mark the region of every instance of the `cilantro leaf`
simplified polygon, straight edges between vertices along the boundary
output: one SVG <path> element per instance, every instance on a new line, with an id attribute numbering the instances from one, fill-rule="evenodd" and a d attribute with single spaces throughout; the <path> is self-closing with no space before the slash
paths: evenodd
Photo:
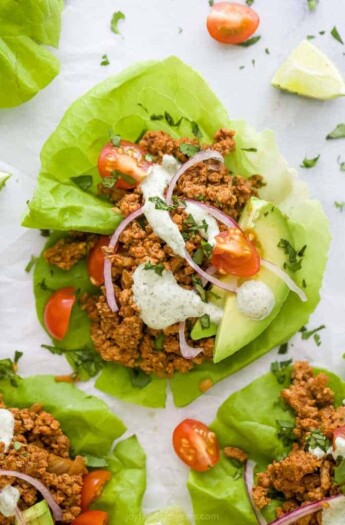
<path id="1" fill-rule="evenodd" d="M 314 339 L 316 343 L 317 343 L 319 347 L 321 343 L 320 338 L 317 338 L 317 340 L 315 340 L 315 334 L 320 331 L 326 328 L 325 325 L 320 325 L 320 326 L 314 329 L 310 330 L 308 330 L 304 327 L 301 328 L 302 340 L 307 340 L 311 337 L 314 336 Z"/>
<path id="2" fill-rule="evenodd" d="M 341 211 L 342 212 L 344 210 L 345 206 L 345 201 L 335 201 L 334 203 L 335 207 Z"/>
<path id="3" fill-rule="evenodd" d="M 75 371 L 78 378 L 83 381 L 95 376 L 104 366 L 104 362 L 96 352 L 92 349 L 87 347 L 79 349 L 68 350 L 55 346 L 42 344 L 41 347 L 47 349 L 51 353 L 57 355 L 66 355 L 72 367 Z"/>
<path id="4" fill-rule="evenodd" d="M 255 36 L 237 45 L 243 47 L 249 47 L 257 43 L 261 38 L 261 36 L 259 35 L 257 36 Z"/>
<path id="5" fill-rule="evenodd" d="M 133 368 L 132 371 L 131 377 L 131 381 L 132 385 L 141 388 L 143 388 L 149 384 L 152 380 L 151 376 L 145 374 L 142 370 L 137 368 Z"/>
<path id="6" fill-rule="evenodd" d="M 326 136 L 326 139 L 330 140 L 331 139 L 336 139 L 345 138 L 345 124 L 343 123 L 339 124 L 338 124 L 334 130 Z"/>
<path id="7" fill-rule="evenodd" d="M 307 0 L 309 10 L 312 11 L 314 11 L 316 8 L 318 4 L 318 0 Z"/>
<path id="8" fill-rule="evenodd" d="M 199 318 L 202 329 L 206 329 L 210 327 L 210 318 L 209 314 L 205 314 Z"/>
<path id="9" fill-rule="evenodd" d="M 271 373 L 273 373 L 275 376 L 279 384 L 281 384 L 285 383 L 289 373 L 289 367 L 292 363 L 292 359 L 290 359 L 290 360 L 278 362 L 279 361 L 272 362 L 270 367 Z"/>
<path id="10" fill-rule="evenodd" d="M 107 54 L 103 54 L 105 55 L 102 55 L 102 59 L 100 65 L 102 66 L 106 66 L 110 64 L 110 62 L 108 58 Z"/>
<path id="11" fill-rule="evenodd" d="M 153 270 L 157 275 L 162 276 L 165 269 L 164 264 L 162 263 L 152 264 L 151 261 L 148 261 L 144 266 L 144 270 Z"/>
<path id="12" fill-rule="evenodd" d="M 179 150 L 184 154 L 189 157 L 193 157 L 194 155 L 200 151 L 200 146 L 192 144 L 186 143 L 181 143 L 179 147 Z"/>
<path id="13" fill-rule="evenodd" d="M 309 159 L 305 157 L 300 167 L 305 168 L 311 168 L 315 166 L 320 158 L 320 153 L 317 157 L 310 159 Z"/>
<path id="14" fill-rule="evenodd" d="M 337 26 L 334 26 L 331 32 L 331 34 L 335 40 L 337 40 L 340 44 L 344 45 L 344 43 L 336 27 Z"/>
<path id="15" fill-rule="evenodd" d="M 28 273 L 29 273 L 36 263 L 38 259 L 38 258 L 32 255 L 31 256 L 30 261 L 28 263 L 25 268 L 25 272 Z"/>
<path id="16" fill-rule="evenodd" d="M 251 147 L 249 148 L 241 148 L 241 151 L 250 152 L 256 152 L 258 151 L 257 148 Z"/>
<path id="17" fill-rule="evenodd" d="M 278 242 L 278 247 L 283 249 L 288 256 L 288 262 L 284 264 L 284 268 L 287 268 L 293 272 L 300 270 L 302 266 L 302 262 L 307 246 L 305 245 L 298 251 L 292 246 L 288 240 L 282 239 Z"/>
<path id="18" fill-rule="evenodd" d="M 93 177 L 90 175 L 79 175 L 81 176 L 71 177 L 71 180 L 79 187 L 84 191 L 87 191 L 92 186 L 93 182 Z"/>
<path id="19" fill-rule="evenodd" d="M 280 420 L 276 420 L 277 425 L 278 429 L 277 430 L 277 434 L 278 438 L 282 440 L 284 446 L 290 446 L 293 442 L 297 440 L 297 439 L 293 431 L 295 427 L 295 424 L 290 421 Z"/>
<path id="20" fill-rule="evenodd" d="M 246 0 L 246 4 L 249 6 L 253 5 L 254 1 L 255 0 Z"/>
<path id="21" fill-rule="evenodd" d="M 320 448 L 326 453 L 329 448 L 331 444 L 331 443 L 327 437 L 319 430 L 317 429 L 312 429 L 306 440 L 306 442 L 309 446 L 311 449 Z"/>
<path id="22" fill-rule="evenodd" d="M 123 12 L 119 11 L 118 11 L 114 13 L 111 20 L 111 31 L 116 34 L 120 35 L 120 32 L 118 28 L 118 24 L 120 20 L 125 20 L 126 17 L 125 16 Z"/>
<path id="23" fill-rule="evenodd" d="M 17 374 L 17 363 L 24 353 L 16 351 L 14 357 L 13 362 L 10 358 L 2 359 L 0 361 L 0 380 L 8 380 L 12 386 L 17 387 L 21 378 Z"/>
<path id="24" fill-rule="evenodd" d="M 337 159 L 338 164 L 340 168 L 340 170 L 345 172 L 345 161 L 342 161 L 340 155 Z"/>
<path id="25" fill-rule="evenodd" d="M 168 205 L 163 199 L 158 196 L 153 196 L 148 198 L 149 201 L 154 203 L 155 205 L 155 209 L 159 210 L 170 211 L 176 208 L 176 206 Z"/>

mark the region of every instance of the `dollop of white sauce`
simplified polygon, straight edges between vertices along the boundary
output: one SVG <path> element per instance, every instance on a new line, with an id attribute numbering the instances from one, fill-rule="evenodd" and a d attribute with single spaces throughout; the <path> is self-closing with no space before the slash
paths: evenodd
<path id="1" fill-rule="evenodd" d="M 199 230 L 200 235 L 205 239 L 214 247 L 216 241 L 215 238 L 220 232 L 217 222 L 206 210 L 199 206 L 194 203 L 188 202 L 186 204 L 186 212 L 192 215 L 197 224 L 202 224 L 204 220 L 207 225 L 206 232 L 204 228 Z"/>
<path id="2" fill-rule="evenodd" d="M 335 460 L 339 457 L 345 458 L 345 439 L 341 437 L 336 437 L 335 441 L 334 442 L 335 447 L 336 448 L 332 449 L 332 455 Z"/>
<path id="3" fill-rule="evenodd" d="M 1 408 L 0 411 L 0 442 L 5 444 L 4 452 L 7 451 L 11 442 L 13 438 L 14 430 L 14 416 L 9 410 Z"/>
<path id="4" fill-rule="evenodd" d="M 323 509 L 322 514 L 322 525 L 344 525 L 345 505 L 345 497 L 341 497 L 334 500 L 329 500 L 327 508 Z"/>
<path id="5" fill-rule="evenodd" d="M 17 506 L 20 496 L 19 490 L 14 487 L 10 485 L 6 485 L 0 492 L 0 514 L 6 517 L 11 517 L 15 515 L 15 510 Z"/>
<path id="6" fill-rule="evenodd" d="M 332 449 L 330 448 L 326 451 L 325 451 L 319 447 L 312 448 L 310 447 L 309 446 L 308 451 L 309 453 L 313 455 L 318 459 L 322 459 L 323 458 L 331 453 Z"/>
<path id="7" fill-rule="evenodd" d="M 133 290 L 135 302 L 140 309 L 140 316 L 144 323 L 150 327 L 156 329 L 163 329 L 175 323 L 184 321 L 188 318 L 195 318 L 208 314 L 212 322 L 219 324 L 222 318 L 223 310 L 211 303 L 204 303 L 201 299 L 198 294 L 191 290 L 187 290 L 179 286 L 172 272 L 168 271 L 163 271 L 162 277 L 153 270 L 145 270 L 143 264 L 138 266 L 133 275 Z"/>
<path id="8" fill-rule="evenodd" d="M 262 320 L 269 316 L 275 305 L 275 298 L 270 288 L 263 282 L 255 280 L 250 280 L 243 283 L 237 290 L 237 305 L 240 312 L 247 317 L 256 320 Z"/>
<path id="9" fill-rule="evenodd" d="M 154 202 L 149 201 L 149 197 L 158 197 L 164 201 L 164 191 L 178 168 L 178 163 L 172 156 L 164 155 L 162 165 L 155 164 L 152 168 L 149 174 L 141 184 L 141 188 L 145 202 L 143 208 L 143 212 L 148 222 L 156 235 L 162 239 L 173 251 L 177 255 L 185 258 L 185 242 L 180 232 L 178 227 L 171 218 L 168 211 L 164 210 L 156 209 Z"/>

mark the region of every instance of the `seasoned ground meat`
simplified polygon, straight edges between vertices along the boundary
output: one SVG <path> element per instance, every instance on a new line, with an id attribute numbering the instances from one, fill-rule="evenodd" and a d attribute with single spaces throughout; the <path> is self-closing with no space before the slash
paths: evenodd
<path id="1" fill-rule="evenodd" d="M 44 257 L 47 263 L 54 265 L 63 270 L 68 270 L 80 260 L 84 258 L 95 243 L 97 239 L 97 236 L 84 234 L 77 236 L 72 233 L 70 237 L 62 238 L 51 247 L 44 251 Z"/>
<path id="2" fill-rule="evenodd" d="M 87 473 L 83 458 L 77 456 L 73 461 L 70 457 L 70 444 L 68 439 L 61 430 L 60 423 L 50 414 L 44 411 L 40 405 L 36 404 L 27 409 L 21 409 L 13 408 L 9 409 L 15 417 L 14 437 L 8 450 L 4 452 L 4 444 L 0 442 L 0 469 L 17 471 L 31 476 L 41 481 L 48 489 L 63 511 L 63 523 L 69 523 L 81 513 L 80 500 L 83 474 Z M 19 479 L 0 476 L 0 489 L 9 484 L 17 488 L 20 493 L 19 507 L 22 511 L 35 504 L 41 497 L 34 487 Z M 0 525 L 14 525 L 14 518 L 6 518 L 0 514 Z M 0 408 L 6 407 L 0 397 Z"/>
<path id="3" fill-rule="evenodd" d="M 253 489 L 253 495 L 256 506 L 261 509 L 269 503 L 276 492 L 285 498 L 285 503 L 276 511 L 279 517 L 303 504 L 321 500 L 327 497 L 341 493 L 341 488 L 334 482 L 334 470 L 336 463 L 329 449 L 332 439 L 334 430 L 345 424 L 345 406 L 334 407 L 334 394 L 328 385 L 329 379 L 324 373 L 314 374 L 313 370 L 307 362 L 296 362 L 293 367 L 292 382 L 289 388 L 282 390 L 281 397 L 294 411 L 296 415 L 296 422 L 293 430 L 296 440 L 291 451 L 288 456 L 280 461 L 275 461 L 267 467 L 266 471 L 258 474 L 257 484 Z M 317 437 L 324 441 L 325 457 L 319 458 L 311 453 L 311 439 L 317 431 Z M 315 514 L 297 521 L 295 525 L 319 525 L 320 515 Z"/>
<path id="4" fill-rule="evenodd" d="M 82 296 L 81 302 L 91 321 L 91 336 L 97 351 L 105 361 L 111 361 L 161 377 L 170 377 L 176 372 L 185 373 L 204 361 L 212 358 L 214 342 L 214 338 L 206 338 L 196 343 L 205 351 L 194 359 L 187 360 L 182 357 L 180 352 L 178 332 L 178 324 L 159 331 L 151 329 L 145 325 L 140 318 L 138 309 L 133 301 L 132 284 L 132 275 L 139 264 L 149 261 L 153 264 L 162 263 L 166 270 L 171 270 L 180 285 L 191 289 L 195 284 L 197 275 L 185 260 L 175 255 L 165 243 L 155 235 L 144 218 L 133 222 L 122 234 L 116 253 L 105 249 L 105 253 L 111 259 L 115 293 L 120 307 L 119 312 L 114 314 L 110 310 L 105 299 L 105 291 L 103 287 L 101 296 Z M 257 195 L 257 189 L 262 186 L 262 179 L 259 175 L 248 179 L 231 174 L 227 168 L 212 160 L 197 165 L 188 170 L 179 180 L 175 193 L 180 199 L 189 198 L 202 201 L 217 207 L 235 219 L 239 218 L 240 214 L 250 197 Z M 141 148 L 152 157 L 154 162 L 161 162 L 163 155 L 168 154 L 175 156 L 181 163 L 189 159 L 180 149 L 181 143 L 190 143 L 203 149 L 212 148 L 225 155 L 235 150 L 234 131 L 221 129 L 215 134 L 214 144 L 200 146 L 198 139 L 174 139 L 163 131 L 147 131 L 140 143 Z M 132 190 L 120 190 L 99 185 L 100 192 L 116 204 L 116 209 L 124 216 L 128 216 L 143 204 L 140 186 Z M 62 246 L 58 243 L 48 250 L 45 256 L 48 262 L 68 269 L 72 261 L 71 250 L 75 261 L 82 257 L 85 250 L 81 242 L 78 250 L 77 242 L 66 241 Z M 180 210 L 173 210 L 171 216 L 181 231 L 188 235 L 187 214 Z M 191 256 L 201 249 L 201 236 L 197 233 L 186 240 L 186 247 Z M 202 264 L 205 269 L 210 265 L 206 257 Z M 188 344 L 196 346 L 195 342 L 189 339 Z M 84 244 L 89 242 L 83 238 Z M 222 231 L 224 225 L 219 225 Z"/>

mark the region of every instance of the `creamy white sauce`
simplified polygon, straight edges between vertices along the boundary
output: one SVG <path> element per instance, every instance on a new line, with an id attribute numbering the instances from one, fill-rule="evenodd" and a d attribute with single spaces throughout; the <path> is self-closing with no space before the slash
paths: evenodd
<path id="1" fill-rule="evenodd" d="M 262 320 L 269 316 L 275 305 L 275 298 L 270 288 L 263 282 L 255 280 L 250 280 L 243 283 L 237 290 L 237 305 L 240 312 L 247 317 L 256 320 Z"/>
<path id="2" fill-rule="evenodd" d="M 332 449 L 332 455 L 335 460 L 339 457 L 345 458 L 345 439 L 341 437 L 336 437 L 335 442 L 334 440 L 335 447 L 336 448 Z"/>
<path id="3" fill-rule="evenodd" d="M 14 428 L 14 416 L 9 410 L 5 409 L 0 409 L 0 442 L 5 445 L 4 451 L 7 451 L 11 442 L 13 438 Z"/>
<path id="4" fill-rule="evenodd" d="M 20 497 L 20 493 L 18 489 L 10 485 L 6 485 L 0 492 L 0 514 L 6 517 L 10 517 L 14 516 L 17 505 Z"/>
<path id="5" fill-rule="evenodd" d="M 345 497 L 335 499 L 331 500 L 328 504 L 327 508 L 323 510 L 322 515 L 322 525 L 344 525 L 345 507 Z"/>
<path id="6" fill-rule="evenodd" d="M 201 236 L 209 242 L 213 247 L 215 244 L 215 237 L 220 233 L 218 225 L 216 220 L 201 207 L 193 203 L 187 202 L 186 209 L 187 213 L 192 215 L 197 224 L 202 224 L 204 220 L 207 225 L 207 229 L 200 229 L 199 232 Z"/>
<path id="7" fill-rule="evenodd" d="M 144 323 L 150 327 L 156 329 L 162 329 L 190 318 L 200 317 L 207 313 L 210 317 L 210 320 L 219 325 L 224 311 L 211 303 L 204 303 L 199 296 L 194 291 L 185 289 L 179 286 L 172 272 L 164 271 L 161 277 L 153 270 L 145 270 L 143 264 L 138 266 L 133 275 L 133 290 L 135 302 L 140 309 L 140 316 Z"/>
<path id="8" fill-rule="evenodd" d="M 309 453 L 313 455 L 318 459 L 321 459 L 330 454 L 332 449 L 330 448 L 326 451 L 325 451 L 319 447 L 312 448 L 310 447 L 309 446 L 308 451 Z"/>

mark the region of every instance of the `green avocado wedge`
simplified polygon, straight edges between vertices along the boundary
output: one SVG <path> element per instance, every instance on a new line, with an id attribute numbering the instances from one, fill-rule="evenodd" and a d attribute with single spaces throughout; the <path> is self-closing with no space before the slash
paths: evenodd
<path id="1" fill-rule="evenodd" d="M 29 508 L 23 512 L 23 516 L 27 525 L 55 525 L 49 508 L 45 500 L 43 500 Z M 20 523 L 16 518 L 15 525 L 21 525 Z"/>
<path id="2" fill-rule="evenodd" d="M 287 298 L 289 290 L 282 280 L 262 266 L 259 273 L 254 278 L 265 283 L 273 292 L 275 299 L 275 306 L 271 314 L 266 318 L 259 321 L 250 319 L 242 314 L 238 309 L 236 295 L 231 293 L 226 294 L 224 304 L 224 314 L 218 330 L 216 326 L 206 334 L 199 322 L 196 323 L 190 336 L 195 340 L 216 335 L 214 362 L 217 363 L 230 356 L 249 343 L 264 331 L 276 316 Z M 286 256 L 283 250 L 277 246 L 281 238 L 293 245 L 293 240 L 284 214 L 273 204 L 253 197 L 248 203 L 242 214 L 239 224 L 243 231 L 250 231 L 254 233 L 261 257 L 273 263 L 283 270 L 286 260 Z M 219 295 L 218 289 L 214 292 Z"/>

